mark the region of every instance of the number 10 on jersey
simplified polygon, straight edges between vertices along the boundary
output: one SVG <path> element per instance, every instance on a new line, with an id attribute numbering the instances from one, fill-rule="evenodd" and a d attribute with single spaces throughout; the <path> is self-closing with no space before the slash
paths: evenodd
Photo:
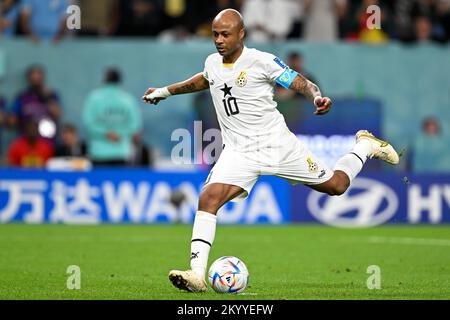
<path id="1" fill-rule="evenodd" d="M 223 102 L 224 106 L 227 116 L 234 115 L 238 114 L 239 112 L 238 104 L 237 103 L 237 99 L 234 97 L 230 97 L 227 99 L 223 99 Z"/>

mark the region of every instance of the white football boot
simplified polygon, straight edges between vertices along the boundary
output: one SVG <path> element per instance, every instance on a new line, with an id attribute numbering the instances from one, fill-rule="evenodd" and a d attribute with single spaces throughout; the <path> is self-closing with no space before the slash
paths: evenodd
<path id="1" fill-rule="evenodd" d="M 399 163 L 399 155 L 392 146 L 388 142 L 381 140 L 377 138 L 366 130 L 361 130 L 356 133 L 356 140 L 357 144 L 360 140 L 364 139 L 368 140 L 372 146 L 372 150 L 368 157 L 372 158 L 379 159 L 391 164 L 395 165 Z"/>
<path id="2" fill-rule="evenodd" d="M 169 271 L 169 279 L 175 287 L 180 288 L 178 289 L 185 290 L 191 292 L 203 292 L 207 291 L 207 285 L 204 279 L 201 278 L 198 274 L 191 270 L 183 271 L 175 270 Z"/>

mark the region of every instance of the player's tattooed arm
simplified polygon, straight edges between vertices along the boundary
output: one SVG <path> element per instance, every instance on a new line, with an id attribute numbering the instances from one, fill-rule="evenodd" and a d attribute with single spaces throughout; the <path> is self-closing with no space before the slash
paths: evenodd
<path id="1" fill-rule="evenodd" d="M 209 88 L 209 84 L 208 82 L 204 77 L 202 73 L 198 73 L 189 79 L 185 80 L 185 81 L 170 85 L 168 88 L 169 91 L 172 95 L 190 93 L 200 91 Z"/>
<path id="2" fill-rule="evenodd" d="M 312 82 L 307 79 L 303 76 L 299 74 L 294 78 L 294 79 L 289 88 L 305 96 L 309 101 L 313 103 L 316 96 L 321 96 L 321 93 L 319 87 Z"/>
<path id="3" fill-rule="evenodd" d="M 204 77 L 202 73 L 199 73 L 188 79 L 182 82 L 176 83 L 166 87 L 160 88 L 155 88 L 151 87 L 147 89 L 142 98 L 144 102 L 157 105 L 160 101 L 165 99 L 172 95 L 182 94 L 195 92 L 203 90 L 209 88 L 209 83 Z"/>
<path id="4" fill-rule="evenodd" d="M 331 107 L 332 103 L 331 99 L 327 97 L 323 97 L 320 90 L 318 86 L 301 75 L 299 73 L 294 79 L 289 88 L 303 95 L 311 102 L 316 106 L 315 115 L 323 115 L 329 112 Z"/>

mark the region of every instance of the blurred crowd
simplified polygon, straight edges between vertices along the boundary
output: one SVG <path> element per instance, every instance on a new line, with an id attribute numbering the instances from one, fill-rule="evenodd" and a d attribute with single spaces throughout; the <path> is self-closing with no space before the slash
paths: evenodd
<path id="1" fill-rule="evenodd" d="M 241 11 L 245 20 L 248 39 L 255 42 L 281 41 L 291 39 L 314 42 L 353 41 L 380 43 L 393 40 L 415 43 L 447 42 L 450 35 L 450 0 L 399 0 L 393 1 L 369 0 L 96 0 L 0 0 L 0 36 L 5 37 L 28 37 L 32 42 L 49 41 L 57 43 L 67 37 L 99 36 L 156 37 L 164 41 L 179 40 L 195 37 L 209 37 L 211 20 L 222 9 L 231 7 Z M 103 86 L 93 90 L 85 100 L 82 113 L 82 123 L 62 123 L 64 109 L 58 93 L 47 86 L 44 67 L 37 65 L 28 67 L 25 75 L 27 86 L 11 101 L 7 101 L 0 96 L 0 131 L 6 128 L 16 133 L 14 141 L 8 146 L 0 146 L 0 156 L 9 166 L 28 167 L 44 167 L 53 158 L 86 158 L 95 166 L 154 166 L 155 152 L 142 141 L 143 124 L 137 99 L 121 88 L 121 71 L 115 68 L 105 70 Z M 437 159 L 442 152 L 442 129 L 438 118 L 430 117 L 423 120 L 422 134 L 415 141 L 408 168 L 417 171 L 442 170 L 447 164 L 428 166 L 428 158 Z M 289 126 L 294 125 L 302 117 L 300 105 L 305 102 L 304 97 L 279 87 L 275 92 L 280 111 L 284 114 Z M 67 8 L 71 3 L 81 7 L 82 22 L 81 29 L 69 34 L 66 26 Z M 314 76 L 305 69 L 301 52 L 291 52 L 285 59 L 290 66 L 315 82 Z M 199 114 L 206 127 L 218 127 L 214 113 Z M 194 103 L 198 105 L 211 103 L 208 93 L 197 94 Z M 370 28 L 377 24 L 376 8 L 380 7 L 380 28 Z M 84 141 L 80 138 L 79 129 L 84 131 Z"/>
<path id="2" fill-rule="evenodd" d="M 257 42 L 277 41 L 289 39 L 296 39 L 313 42 L 354 41 L 373 43 L 382 43 L 392 40 L 407 42 L 448 42 L 450 35 L 450 0 L 259 0 L 73 0 L 0 0 L 0 32 L 4 37 L 27 36 L 33 41 L 50 40 L 58 42 L 69 33 L 65 25 L 68 4 L 77 4 L 81 9 L 81 29 L 70 33 L 71 36 L 137 36 L 156 37 L 167 40 L 179 40 L 195 37 L 210 37 L 210 21 L 223 8 L 234 8 L 240 10 L 245 20 L 248 39 Z"/>
<path id="3" fill-rule="evenodd" d="M 120 70 L 113 68 L 106 70 L 103 85 L 95 89 L 86 97 L 82 113 L 82 124 L 61 123 L 63 109 L 61 105 L 58 93 L 47 86 L 45 72 L 42 66 L 34 65 L 29 67 L 26 73 L 27 87 L 20 91 L 7 109 L 5 99 L 0 98 L 0 128 L 5 127 L 16 132 L 16 137 L 9 146 L 3 149 L 8 166 L 28 168 L 43 168 L 48 166 L 50 160 L 61 159 L 56 164 L 61 165 L 61 161 L 66 161 L 66 167 L 70 169 L 72 161 L 84 159 L 96 167 L 126 166 L 145 167 L 152 167 L 154 158 L 152 150 L 142 142 L 142 119 L 137 99 L 120 87 L 121 77 Z M 79 125 L 84 127 L 86 141 L 81 140 L 79 133 Z M 0 146 L 0 156 L 2 150 Z"/>
<path id="4" fill-rule="evenodd" d="M 69 168 L 84 169 L 80 160 L 85 160 L 89 167 L 112 167 L 117 166 L 140 167 L 153 167 L 158 159 L 158 152 L 144 143 L 142 116 L 137 99 L 121 87 L 121 71 L 115 67 L 105 70 L 102 85 L 92 90 L 84 99 L 81 123 L 62 123 L 63 107 L 58 93 L 47 86 L 45 70 L 41 65 L 32 65 L 27 70 L 25 76 L 27 84 L 8 105 L 0 95 L 0 132 L 5 129 L 15 132 L 16 138 L 7 146 L 0 146 L 0 156 L 7 166 L 27 168 Z M 408 154 L 403 160 L 403 169 L 419 172 L 441 172 L 450 170 L 446 157 L 439 156 L 446 152 L 445 136 L 439 119 L 432 116 L 423 119 L 421 132 L 415 139 L 414 145 L 410 146 Z M 305 97 L 290 90 L 278 86 L 275 91 L 275 99 L 278 104 L 278 109 L 284 116 L 289 127 L 294 129 L 301 121 L 304 110 L 303 106 L 308 103 Z M 196 95 L 194 103 L 199 111 L 198 119 L 202 121 L 204 129 L 219 127 L 214 112 L 210 112 L 212 107 L 209 94 L 205 91 Z M 286 63 L 315 82 L 315 78 L 304 66 L 304 60 L 301 52 L 290 52 L 286 58 Z M 79 133 L 81 128 L 85 132 L 83 140 Z M 429 158 L 434 159 L 433 166 L 429 165 Z"/>

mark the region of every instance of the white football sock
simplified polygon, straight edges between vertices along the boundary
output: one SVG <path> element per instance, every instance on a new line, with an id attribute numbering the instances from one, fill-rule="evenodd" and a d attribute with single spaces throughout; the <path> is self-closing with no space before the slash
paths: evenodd
<path id="1" fill-rule="evenodd" d="M 190 263 L 191 269 L 198 274 L 204 279 L 206 271 L 209 253 L 211 246 L 213 243 L 215 235 L 217 218 L 216 215 L 203 211 L 197 211 L 194 222 L 193 229 L 191 245 L 191 259 Z"/>
<path id="2" fill-rule="evenodd" d="M 351 182 L 357 175 L 361 170 L 367 159 L 372 149 L 371 143 L 367 140 L 363 139 L 357 143 L 354 147 L 351 153 L 345 155 L 338 160 L 334 168 L 335 172 L 336 170 L 343 171 L 348 176 Z"/>

